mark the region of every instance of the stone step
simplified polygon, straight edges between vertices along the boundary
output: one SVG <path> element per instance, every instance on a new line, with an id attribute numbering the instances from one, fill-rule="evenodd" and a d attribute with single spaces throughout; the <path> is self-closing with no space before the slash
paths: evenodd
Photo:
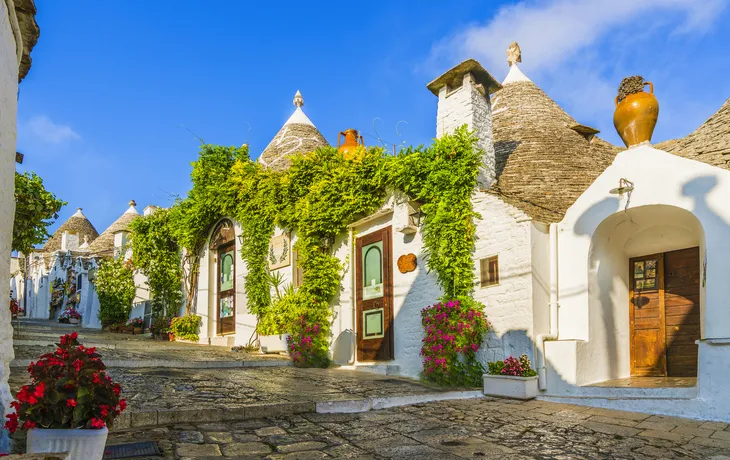
<path id="1" fill-rule="evenodd" d="M 291 365 L 291 361 L 287 360 L 266 360 L 234 361 L 199 360 L 193 361 L 150 359 L 128 360 L 114 360 L 112 359 L 103 361 L 107 368 L 122 368 L 126 369 L 149 368 L 197 369 L 226 369 L 260 367 L 282 367 Z M 32 360 L 24 359 L 15 359 L 10 364 L 11 369 L 26 369 Z"/>

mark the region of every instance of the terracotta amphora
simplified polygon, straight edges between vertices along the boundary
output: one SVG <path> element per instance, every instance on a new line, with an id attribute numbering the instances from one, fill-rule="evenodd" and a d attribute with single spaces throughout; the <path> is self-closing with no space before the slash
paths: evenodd
<path id="1" fill-rule="evenodd" d="M 352 152 L 361 146 L 364 146 L 364 142 L 363 137 L 359 134 L 357 130 L 353 129 L 347 129 L 347 130 L 338 134 L 338 151 L 342 153 L 345 158 L 352 159 Z M 344 137 L 344 143 L 340 142 L 343 135 Z"/>
<path id="2" fill-rule="evenodd" d="M 614 115 L 614 126 L 627 147 L 639 144 L 645 141 L 650 141 L 657 122 L 659 111 L 659 105 L 657 100 L 653 93 L 653 84 L 650 82 L 643 83 L 650 86 L 650 92 L 641 92 L 629 95 L 619 102 L 617 96 L 615 100 L 616 108 Z"/>

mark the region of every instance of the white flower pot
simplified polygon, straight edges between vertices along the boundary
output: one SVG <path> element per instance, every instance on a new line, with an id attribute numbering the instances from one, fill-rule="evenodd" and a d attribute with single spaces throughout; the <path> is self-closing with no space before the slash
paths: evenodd
<path id="1" fill-rule="evenodd" d="M 273 353 L 284 352 L 288 351 L 287 344 L 287 340 L 288 334 L 283 334 L 281 335 L 259 336 L 259 343 L 261 352 L 266 353 Z"/>
<path id="2" fill-rule="evenodd" d="M 28 453 L 58 452 L 69 452 L 68 460 L 102 460 L 104 453 L 108 433 L 108 429 L 105 427 L 101 429 L 43 429 L 35 428 L 28 431 L 26 447 Z"/>
<path id="3" fill-rule="evenodd" d="M 69 323 L 72 324 L 78 324 L 79 322 L 79 320 L 75 318 L 69 318 Z"/>
<path id="4" fill-rule="evenodd" d="M 521 377 L 505 375 L 495 375 L 483 374 L 484 392 L 485 395 L 525 400 L 534 399 L 538 394 L 538 376 L 528 377 Z"/>

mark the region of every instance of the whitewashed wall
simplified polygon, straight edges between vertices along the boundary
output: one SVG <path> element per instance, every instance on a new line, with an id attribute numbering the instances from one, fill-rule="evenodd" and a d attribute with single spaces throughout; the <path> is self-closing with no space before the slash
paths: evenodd
<path id="1" fill-rule="evenodd" d="M 730 390 L 717 382 L 726 382 L 730 376 L 730 300 L 730 284 L 726 281 L 730 268 L 730 207 L 726 204 L 730 193 L 730 171 L 680 157 L 644 145 L 619 153 L 614 162 L 572 206 L 559 226 L 560 342 L 548 342 L 547 357 L 551 372 L 548 393 L 563 394 L 573 390 L 572 386 L 599 380 L 607 375 L 626 375 L 626 320 L 628 313 L 628 292 L 619 270 L 611 267 L 628 266 L 628 257 L 642 254 L 644 248 L 649 252 L 677 249 L 683 245 L 700 245 L 701 264 L 706 262 L 706 286 L 700 290 L 702 337 L 699 344 L 699 398 L 674 404 L 676 415 L 701 416 L 730 420 Z M 609 194 L 609 190 L 617 186 L 621 177 L 636 182 L 626 212 L 627 201 Z M 608 234 L 619 237 L 612 245 L 594 244 L 608 238 Z M 607 271 L 615 271 L 616 276 L 600 277 L 601 263 Z M 622 235 L 622 225 L 629 229 Z M 604 234 L 604 228 L 613 230 Z M 612 324 L 604 323 L 608 317 Z"/>
<path id="2" fill-rule="evenodd" d="M 0 64 L 0 279 L 4 280 L 0 285 L 0 299 L 5 303 L 9 297 L 9 287 L 8 282 L 12 240 L 12 231 L 15 211 L 14 188 L 18 78 L 18 65 L 16 44 L 9 18 L 6 2 L 0 2 Z M 9 364 L 14 357 L 12 342 L 12 330 L 9 308 L 0 308 L 0 403 L 4 411 L 9 410 L 9 403 L 12 399 L 8 386 Z M 3 432 L 3 445 L 7 439 Z"/>

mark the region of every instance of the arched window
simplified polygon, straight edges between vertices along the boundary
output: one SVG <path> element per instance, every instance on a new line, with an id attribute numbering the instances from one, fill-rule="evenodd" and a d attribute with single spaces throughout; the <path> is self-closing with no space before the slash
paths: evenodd
<path id="1" fill-rule="evenodd" d="M 218 248 L 234 241 L 235 231 L 233 224 L 229 219 L 222 219 L 216 226 L 212 233 L 210 241 L 210 249 L 218 249 Z"/>

